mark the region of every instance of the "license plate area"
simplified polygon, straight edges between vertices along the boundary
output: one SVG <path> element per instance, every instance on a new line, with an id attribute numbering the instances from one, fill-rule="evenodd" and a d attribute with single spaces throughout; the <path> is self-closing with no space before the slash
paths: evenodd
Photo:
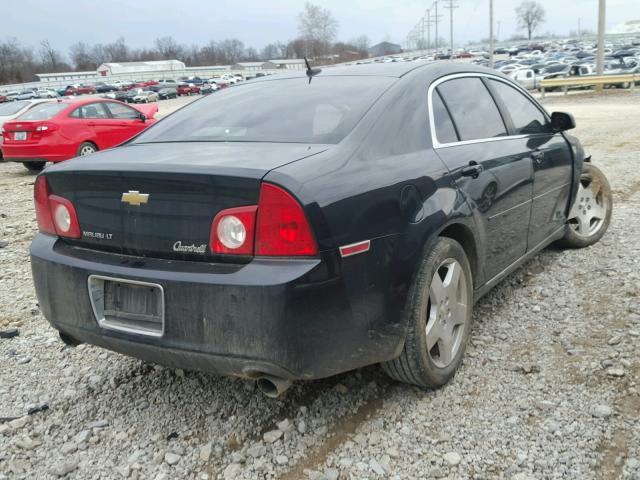
<path id="1" fill-rule="evenodd" d="M 157 284 L 103 276 L 91 275 L 88 280 L 89 295 L 96 320 L 101 328 L 142 335 L 160 337 L 164 334 L 164 293 L 162 287 Z"/>
<path id="2" fill-rule="evenodd" d="M 14 140 L 17 141 L 26 141 L 27 139 L 27 132 L 14 132 Z"/>

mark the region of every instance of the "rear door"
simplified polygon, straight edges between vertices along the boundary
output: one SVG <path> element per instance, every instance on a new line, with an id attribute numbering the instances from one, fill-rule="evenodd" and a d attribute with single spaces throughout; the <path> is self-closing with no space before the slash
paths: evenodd
<path id="1" fill-rule="evenodd" d="M 507 83 L 498 79 L 489 79 L 488 83 L 505 115 L 509 117 L 513 134 L 522 137 L 533 161 L 534 174 L 533 197 L 531 208 L 531 218 L 528 237 L 529 248 L 533 249 L 565 225 L 572 178 L 573 162 L 570 147 L 561 133 L 553 131 L 547 114 L 523 92 Z"/>
<path id="2" fill-rule="evenodd" d="M 141 120 L 139 111 L 133 108 L 123 104 L 114 102 L 105 102 L 103 105 L 107 108 L 110 113 L 110 118 L 109 122 L 112 128 L 109 134 L 109 148 L 118 145 L 128 140 L 146 128 L 147 124 Z"/>
<path id="3" fill-rule="evenodd" d="M 432 113 L 431 123 L 434 149 L 449 169 L 457 185 L 474 211 L 486 257 L 484 279 L 489 281 L 525 253 L 527 249 L 527 234 L 531 210 L 533 175 L 532 160 L 525 140 L 510 135 L 508 123 L 499 110 L 481 75 L 463 74 L 443 78 L 432 84 L 429 95 Z"/>
<path id="4" fill-rule="evenodd" d="M 100 102 L 95 102 L 82 105 L 70 112 L 68 116 L 68 121 L 63 124 L 63 129 L 67 132 L 61 132 L 68 138 L 73 138 L 79 142 L 86 141 L 93 141 L 97 143 L 99 149 L 106 148 L 102 140 L 108 134 L 110 127 L 108 121 L 109 115 Z"/>

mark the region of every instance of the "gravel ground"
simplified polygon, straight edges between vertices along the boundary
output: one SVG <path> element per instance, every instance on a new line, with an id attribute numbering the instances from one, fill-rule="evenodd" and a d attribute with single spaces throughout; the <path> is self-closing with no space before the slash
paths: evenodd
<path id="1" fill-rule="evenodd" d="M 252 383 L 151 365 L 90 346 L 64 347 L 39 311 L 30 276 L 28 246 L 36 228 L 31 200 L 33 177 L 20 165 L 0 164 L 0 331 L 17 328 L 20 335 L 0 342 L 0 479 L 96 478 L 107 479 L 187 479 L 282 478 L 286 479 L 465 478 L 549 479 L 556 478 L 640 479 L 640 206 L 639 137 L 636 126 L 640 124 L 640 92 L 621 91 L 544 99 L 548 109 L 574 112 L 579 126 L 576 133 L 613 184 L 615 204 L 611 228 L 599 244 L 584 250 L 563 251 L 549 247 L 476 304 L 474 331 L 464 364 L 452 383 L 437 391 L 428 392 L 389 381 L 375 366 L 321 381 L 295 384 L 282 399 L 272 400 L 260 395 Z"/>

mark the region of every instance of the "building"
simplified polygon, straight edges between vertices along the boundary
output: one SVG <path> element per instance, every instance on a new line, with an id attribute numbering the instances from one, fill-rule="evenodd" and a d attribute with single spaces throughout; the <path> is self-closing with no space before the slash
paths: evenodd
<path id="1" fill-rule="evenodd" d="M 231 70 L 242 70 L 253 71 L 270 70 L 278 68 L 276 64 L 275 64 L 270 61 L 264 62 L 240 62 L 235 64 L 231 66 Z"/>
<path id="2" fill-rule="evenodd" d="M 275 64 L 277 69 L 298 70 L 306 70 L 306 65 L 304 59 L 273 59 L 268 62 Z"/>
<path id="3" fill-rule="evenodd" d="M 70 84 L 77 83 L 81 83 L 84 81 L 95 81 L 96 75 L 96 71 L 86 71 L 82 72 L 70 72 L 46 73 L 36 74 L 34 80 L 38 82 L 50 83 L 53 82 L 67 82 Z"/>
<path id="4" fill-rule="evenodd" d="M 121 76 L 126 75 L 133 77 L 139 74 L 156 74 L 156 76 L 163 76 L 167 74 L 181 75 L 187 68 L 183 62 L 176 60 L 163 60 L 161 61 L 149 61 L 137 62 L 115 63 L 105 63 L 99 66 L 97 72 L 99 77 Z"/>
<path id="5" fill-rule="evenodd" d="M 397 54 L 402 52 L 402 48 L 401 45 L 395 44 L 388 42 L 382 42 L 367 49 L 371 57 L 377 57 L 387 55 Z"/>

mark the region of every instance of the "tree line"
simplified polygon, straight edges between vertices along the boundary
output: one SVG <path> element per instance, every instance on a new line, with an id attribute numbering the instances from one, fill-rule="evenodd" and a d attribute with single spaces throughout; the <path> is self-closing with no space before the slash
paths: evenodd
<path id="1" fill-rule="evenodd" d="M 24 46 L 15 37 L 0 42 L 0 84 L 21 83 L 31 81 L 36 73 L 55 73 L 69 71 L 94 71 L 102 63 L 177 59 L 190 66 L 230 65 L 242 61 L 264 61 L 273 59 L 306 57 L 324 63 L 330 63 L 368 57 L 369 39 L 364 35 L 347 42 L 336 41 L 338 22 L 330 11 L 307 2 L 297 17 L 299 36 L 287 42 L 277 42 L 271 43 L 258 50 L 235 38 L 211 41 L 205 45 L 182 45 L 170 36 L 157 38 L 149 48 L 130 48 L 122 36 L 111 43 L 93 45 L 80 41 L 70 46 L 66 54 L 56 48 L 47 40 L 42 40 L 37 47 Z"/>

